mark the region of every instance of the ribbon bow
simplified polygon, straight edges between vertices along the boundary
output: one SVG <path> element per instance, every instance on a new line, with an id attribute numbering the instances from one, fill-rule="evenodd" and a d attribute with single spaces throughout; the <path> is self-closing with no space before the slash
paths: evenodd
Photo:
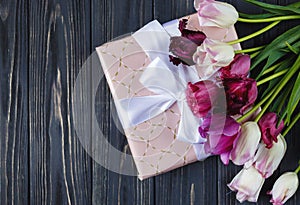
<path id="1" fill-rule="evenodd" d="M 198 143 L 205 142 L 205 139 L 200 136 L 198 129 L 200 123 L 200 119 L 194 116 L 187 103 L 185 92 L 188 82 L 196 82 L 200 80 L 196 70 L 193 66 L 187 67 L 182 66 L 179 68 L 170 63 L 168 57 L 169 53 L 168 48 L 170 37 L 169 33 L 176 34 L 175 27 L 177 31 L 177 23 L 169 24 L 164 28 L 156 21 L 153 21 L 132 35 L 150 58 L 152 61 L 144 71 L 139 80 L 146 88 L 156 94 L 154 95 L 122 99 L 118 102 L 122 110 L 122 118 L 127 120 L 123 121 L 123 125 L 126 127 L 137 125 L 154 117 L 164 112 L 168 109 L 176 102 L 181 113 L 181 116 L 177 133 L 177 139 L 190 143 Z M 125 126 L 124 123 L 125 122 L 127 126 Z"/>

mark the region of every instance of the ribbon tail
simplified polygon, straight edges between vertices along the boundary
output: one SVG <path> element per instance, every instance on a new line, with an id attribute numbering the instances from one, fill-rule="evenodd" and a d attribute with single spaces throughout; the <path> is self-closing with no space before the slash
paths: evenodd
<path id="1" fill-rule="evenodd" d="M 199 133 L 198 130 L 198 128 L 200 123 L 200 119 L 195 116 L 194 115 L 190 109 L 186 101 L 178 101 L 178 104 L 180 108 L 181 112 L 181 117 L 178 129 L 178 132 L 177 139 L 183 141 L 191 143 L 202 143 L 206 141 L 206 139 L 202 138 Z"/>
<path id="2" fill-rule="evenodd" d="M 204 144 L 200 144 L 200 143 L 198 144 L 193 144 L 194 151 L 196 155 L 197 159 L 197 160 L 202 161 L 200 160 L 204 160 L 208 157 L 212 155 L 210 154 L 205 152 Z"/>
<path id="3" fill-rule="evenodd" d="M 119 102 L 122 117 L 123 121 L 123 126 L 126 128 L 131 127 L 137 125 L 157 116 L 165 111 L 174 104 L 176 100 L 170 97 L 171 96 L 161 95 L 152 95 L 154 96 L 132 97 L 134 98 L 121 99 Z"/>

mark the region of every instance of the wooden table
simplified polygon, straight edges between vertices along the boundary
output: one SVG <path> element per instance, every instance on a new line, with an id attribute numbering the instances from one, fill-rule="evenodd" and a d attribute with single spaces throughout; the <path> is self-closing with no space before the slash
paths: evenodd
<path id="1" fill-rule="evenodd" d="M 72 99 L 71 92 L 82 65 L 96 47 L 119 36 L 134 31 L 153 19 L 165 22 L 194 12 L 193 0 L 30 0 L 26 1 L 16 0 L 1 0 L 0 5 L 0 142 L 0 188 L 1 204 L 79 204 L 155 204 L 159 205 L 170 204 L 227 204 L 239 204 L 235 199 L 235 194 L 228 189 L 226 185 L 241 168 L 231 165 L 225 167 L 216 156 L 202 162 L 198 162 L 170 172 L 141 182 L 136 177 L 119 175 L 103 168 L 92 160 L 82 147 L 76 135 L 72 122 Z M 110 112 L 110 92 L 105 81 L 99 85 L 99 100 L 105 103 L 106 108 L 98 114 L 101 128 L 113 146 L 123 151 L 129 149 L 124 136 L 113 128 Z M 299 122 L 287 137 L 288 151 L 279 170 L 265 184 L 258 204 L 266 204 L 269 199 L 265 192 L 271 188 L 274 181 L 283 171 L 295 169 L 300 158 L 299 145 L 300 147 Z M 265 44 L 272 38 L 281 33 L 293 23 L 281 23 L 281 26 L 263 35 L 242 44 L 244 48 Z M 250 26 L 238 23 L 237 30 L 240 37 L 260 28 L 258 25 Z M 253 8 L 241 1 L 228 0 L 241 11 L 253 12 Z M 300 190 L 287 204 L 299 205 Z M 264 2 L 285 4 L 297 1 L 295 0 L 266 0 Z"/>

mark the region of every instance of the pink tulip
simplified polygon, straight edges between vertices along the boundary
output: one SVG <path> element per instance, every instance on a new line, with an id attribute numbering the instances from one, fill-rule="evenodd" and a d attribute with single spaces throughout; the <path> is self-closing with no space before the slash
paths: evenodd
<path id="1" fill-rule="evenodd" d="M 234 164 L 239 165 L 243 165 L 248 161 L 254 158 L 257 148 L 258 150 L 259 141 L 260 143 L 261 133 L 259 127 L 257 123 L 252 121 L 249 121 L 241 125 L 241 135 L 237 140 L 230 154 L 230 158 L 233 162 Z"/>
<path id="2" fill-rule="evenodd" d="M 284 126 L 284 122 L 282 120 L 280 123 L 278 127 L 277 126 L 278 121 L 277 114 L 272 112 L 271 112 L 264 114 L 258 123 L 261 130 L 262 135 L 262 139 L 266 145 L 267 148 L 271 148 L 273 145 L 273 141 L 277 142 L 277 137 L 279 133 L 283 130 Z"/>
<path id="3" fill-rule="evenodd" d="M 195 0 L 194 2 L 194 6 L 197 11 L 198 11 L 198 15 L 200 26 L 214 26 L 224 28 L 228 28 L 236 23 L 236 22 L 238 18 L 238 13 L 235 8 L 231 5 L 227 3 L 211 0 Z"/>
<path id="4" fill-rule="evenodd" d="M 242 79 L 224 79 L 223 81 L 223 85 L 225 89 L 227 102 L 228 114 L 232 115 L 239 114 L 243 114 L 247 109 L 253 105 L 257 97 L 258 92 L 256 82 L 254 79 L 248 78 L 244 78 Z"/>
<path id="5" fill-rule="evenodd" d="M 188 83 L 186 94 L 187 103 L 189 106 L 194 115 L 200 118 L 205 117 L 212 108 L 216 101 L 218 96 L 218 94 L 221 90 L 215 83 L 211 81 L 206 80 L 204 81 L 200 81 L 194 84 L 190 83 Z"/>
<path id="6" fill-rule="evenodd" d="M 245 164 L 246 167 L 252 166 L 252 165 L 262 174 L 264 178 L 267 178 L 271 176 L 278 167 L 280 163 L 283 158 L 287 148 L 287 144 L 284 138 L 280 133 L 277 138 L 278 139 L 277 143 L 274 143 L 273 147 L 269 149 L 265 147 L 265 144 L 261 143 L 257 152 L 253 160 L 250 161 Z"/>
<path id="7" fill-rule="evenodd" d="M 240 135 L 240 125 L 234 119 L 229 116 L 225 116 L 220 114 L 214 114 L 213 118 L 210 116 L 204 119 L 202 124 L 199 128 L 199 132 L 202 137 L 207 139 L 204 146 L 206 153 L 208 153 L 216 155 L 220 155 L 223 163 L 227 165 L 229 162 L 229 154 L 233 147 L 233 145 L 236 140 Z M 224 121 L 224 124 L 220 123 Z"/>
<path id="8" fill-rule="evenodd" d="M 227 66 L 231 63 L 234 58 L 234 50 L 232 46 L 220 41 L 210 39 L 206 38 L 201 45 L 197 47 L 197 51 L 194 53 L 193 58 L 194 62 L 196 63 L 196 67 L 199 71 L 202 78 L 206 78 L 210 76 L 216 72 L 222 67 Z"/>
<path id="9" fill-rule="evenodd" d="M 222 80 L 224 79 L 241 78 L 245 78 L 248 76 L 250 68 L 250 56 L 248 55 L 238 54 L 236 55 L 235 55 L 234 59 L 228 66 L 222 67 L 219 71 L 219 75 Z"/>
<path id="10" fill-rule="evenodd" d="M 271 195 L 272 195 L 272 199 L 269 201 L 275 205 L 282 205 L 290 198 L 295 194 L 299 185 L 299 180 L 297 174 L 294 172 L 287 172 L 279 177 L 276 181 L 272 189 L 273 190 L 267 193 Z"/>
<path id="11" fill-rule="evenodd" d="M 236 199 L 242 203 L 246 200 L 247 200 L 251 202 L 257 202 L 258 197 L 265 180 L 259 172 L 252 166 L 248 168 L 243 168 L 234 178 L 228 186 L 232 191 L 237 191 Z"/>

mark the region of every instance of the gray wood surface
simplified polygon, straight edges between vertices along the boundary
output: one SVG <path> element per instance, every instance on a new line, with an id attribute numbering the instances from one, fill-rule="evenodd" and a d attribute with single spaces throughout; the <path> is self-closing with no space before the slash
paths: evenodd
<path id="1" fill-rule="evenodd" d="M 82 147 L 76 135 L 73 124 L 72 107 L 72 91 L 77 76 L 83 64 L 96 47 L 121 35 L 128 34 L 154 19 L 165 22 L 194 12 L 192 0 L 30 0 L 26 1 L 16 0 L 0 0 L 0 168 L 0 204 L 80 204 L 155 204 L 159 205 L 170 204 L 220 204 L 224 205 L 239 204 L 235 199 L 235 194 L 228 189 L 226 185 L 241 168 L 232 165 L 224 166 L 217 157 L 210 158 L 203 162 L 198 162 L 140 182 L 136 177 L 120 175 L 105 169 L 91 159 Z M 114 128 L 111 111 L 111 96 L 107 84 L 104 80 L 99 86 L 97 104 L 105 103 L 106 107 L 98 115 L 101 128 L 113 146 L 122 151 L 130 153 L 126 138 Z M 279 170 L 265 184 L 258 204 L 268 204 L 269 197 L 264 193 L 271 188 L 274 181 L 283 171 L 295 169 L 300 156 L 299 122 L 287 137 L 288 151 Z M 290 26 L 299 22 L 281 23 L 280 27 L 250 41 L 243 43 L 243 47 L 250 47 L 254 45 L 263 45 Z M 259 28 L 259 25 L 250 26 L 238 23 L 237 30 L 239 35 L 243 36 Z M 255 12 L 253 8 L 244 2 L 232 0 L 228 1 L 244 12 Z M 300 190 L 287 204 L 292 205 L 299 205 Z M 297 0 L 263 0 L 270 3 L 288 4 Z M 107 147 L 102 146 L 103 155 L 107 152 Z"/>

